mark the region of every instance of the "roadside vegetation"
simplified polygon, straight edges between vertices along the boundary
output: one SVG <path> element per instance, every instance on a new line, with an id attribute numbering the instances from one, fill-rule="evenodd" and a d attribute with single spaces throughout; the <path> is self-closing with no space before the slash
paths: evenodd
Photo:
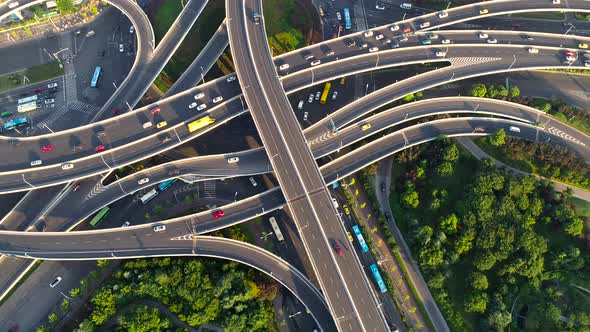
<path id="1" fill-rule="evenodd" d="M 0 92 L 11 90 L 24 85 L 40 82 L 64 75 L 64 70 L 60 67 L 58 62 L 52 62 L 44 64 L 38 65 L 22 70 L 0 76 Z"/>
<path id="2" fill-rule="evenodd" d="M 549 183 L 538 181 L 533 176 L 515 177 L 498 168 L 490 160 L 478 161 L 451 140 L 442 138 L 428 144 L 407 149 L 397 155 L 393 177 L 395 187 L 390 200 L 397 223 L 411 245 L 414 258 L 419 265 L 434 297 L 453 331 L 473 331 L 502 330 L 508 327 L 513 330 L 590 331 L 590 300 L 570 284 L 586 287 L 590 284 L 588 245 L 583 236 L 585 217 L 579 216 L 569 202 L 571 192 L 556 193 Z"/>

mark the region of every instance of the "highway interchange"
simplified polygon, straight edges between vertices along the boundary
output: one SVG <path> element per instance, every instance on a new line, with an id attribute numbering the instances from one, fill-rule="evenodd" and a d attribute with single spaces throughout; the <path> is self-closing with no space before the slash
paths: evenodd
<path id="1" fill-rule="evenodd" d="M 563 65 L 563 49 L 574 49 L 589 39 L 575 36 L 499 31 L 488 32 L 499 44 L 483 44 L 478 31 L 438 31 L 438 41 L 449 39 L 452 43 L 418 46 L 430 33 L 411 33 L 407 41 L 398 48 L 369 53 L 363 47 L 347 46 L 347 41 L 356 37 L 356 44 L 362 44 L 362 32 L 311 46 L 271 59 L 263 27 L 264 20 L 260 1 L 228 2 L 228 37 L 236 62 L 238 81 L 228 82 L 225 77 L 170 96 L 153 105 L 87 126 L 49 135 L 15 139 L 6 138 L 0 148 L 14 155 L 15 164 L 0 163 L 0 188 L 2 192 L 19 191 L 62 183 L 89 176 L 142 159 L 183 143 L 247 111 L 247 102 L 264 144 L 264 150 L 238 152 L 240 163 L 232 166 L 225 160 L 233 155 L 198 157 L 155 167 L 110 185 L 108 193 L 87 205 L 84 216 L 127 194 L 138 190 L 137 179 L 147 173 L 152 185 L 173 176 L 192 174 L 221 177 L 255 174 L 274 171 L 282 188 L 223 207 L 233 216 L 214 223 L 209 212 L 165 221 L 178 226 L 168 228 L 163 237 L 151 232 L 150 225 L 103 232 L 40 233 L 1 232 L 1 251 L 11 255 L 52 259 L 87 259 L 179 254 L 201 248 L 195 235 L 240 222 L 287 205 L 294 215 L 304 241 L 324 264 L 323 268 L 315 268 L 318 278 L 329 278 L 331 283 L 319 281 L 338 329 L 344 331 L 378 331 L 387 329 L 372 292 L 332 207 L 325 185 L 404 148 L 431 140 L 441 135 L 451 136 L 486 135 L 515 125 L 521 129 L 517 137 L 534 141 L 555 141 L 572 148 L 588 160 L 588 137 L 574 129 L 531 109 L 504 102 L 453 98 L 434 102 L 426 101 L 399 107 L 353 123 L 378 108 L 405 95 L 447 82 L 502 71 L 538 68 L 584 68 L 583 62 Z M 382 68 L 430 61 L 445 62 L 451 65 L 397 83 L 361 98 L 301 132 L 285 94 L 339 77 Z M 179 16 L 183 32 L 175 32 L 165 53 L 152 61 L 154 40 L 149 41 L 151 24 L 140 23 L 141 9 L 127 1 L 117 0 L 114 4 L 128 15 L 138 30 L 139 45 L 149 45 L 140 51 L 127 81 L 135 83 L 126 88 L 124 84 L 102 110 L 127 102 L 135 105 L 171 55 L 201 11 Z M 508 12 L 554 10 L 544 1 L 493 1 L 450 9 L 445 19 L 432 14 L 398 23 L 416 30 L 418 25 L 428 21 L 431 29 L 477 18 L 484 4 L 492 16 Z M 469 113 L 498 115 L 512 120 L 481 118 L 455 118 L 414 125 L 375 140 L 318 168 L 313 159 L 326 155 L 386 128 L 417 117 L 451 113 Z M 205 92 L 202 101 L 214 106 L 206 111 L 219 121 L 202 131 L 189 133 L 184 123 L 203 116 L 186 109 L 198 92 Z M 39 157 L 38 149 L 45 139 L 56 146 L 55 153 L 42 167 L 30 170 L 29 163 Z M 352 254 L 341 259 L 335 255 L 323 227 L 330 224 L 329 237 L 344 245 Z M 169 126 L 160 132 L 146 131 L 141 125 L 148 120 L 156 122 L 166 120 Z M 557 6 L 560 10 L 587 11 L 587 2 L 569 1 L 567 7 Z M 400 37 L 388 26 L 371 30 L 389 38 Z M 214 54 L 226 45 L 222 25 L 216 46 L 210 48 Z M 310 68 L 303 54 L 312 54 L 323 63 L 319 66 Z M 104 142 L 110 147 L 105 153 L 95 154 L 88 149 Z M 204 71 L 200 65 L 189 68 L 193 83 Z M 190 236 L 191 244 L 172 244 L 171 239 Z M 215 105 L 208 101 L 222 94 L 225 102 Z M 74 170 L 63 172 L 62 164 L 75 163 Z M 253 13 L 260 13 L 262 24 L 255 24 Z M 367 131 L 359 129 L 366 122 L 375 126 Z M 207 2 L 190 1 L 197 8 L 202 8 Z M 289 70 L 282 73 L 278 66 L 289 63 Z M 340 298 L 342 290 L 346 290 L 347 304 Z M 158 106 L 162 111 L 154 116 L 150 112 Z M 138 70 L 138 62 L 152 69 Z M 319 323 L 326 329 L 333 329 L 328 322 Z M 336 282 L 329 274 L 339 270 Z M 86 251 L 75 250 L 83 242 Z M 370 48 L 381 43 L 371 39 Z M 314 234 L 322 234 L 323 241 L 315 239 Z M 533 47 L 541 51 L 534 54 L 528 50 Z M 445 56 L 437 56 L 435 52 L 445 52 Z M 80 145 L 83 151 L 71 149 Z"/>

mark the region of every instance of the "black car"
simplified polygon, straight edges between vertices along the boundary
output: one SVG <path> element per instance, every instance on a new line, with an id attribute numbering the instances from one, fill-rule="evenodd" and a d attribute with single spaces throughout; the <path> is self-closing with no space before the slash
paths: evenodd
<path id="1" fill-rule="evenodd" d="M 356 45 L 354 44 L 356 44 L 354 40 L 350 39 L 346 39 L 345 42 L 347 47 L 351 47 Z"/>
<path id="2" fill-rule="evenodd" d="M 381 187 L 380 185 L 381 189 L 381 192 L 385 192 L 386 190 L 386 185 L 385 183 L 381 183 Z"/>
<path id="3" fill-rule="evenodd" d="M 389 221 L 391 217 L 389 213 L 387 212 L 385 212 L 384 215 L 385 219 Z"/>
<path id="4" fill-rule="evenodd" d="M 98 56 L 99 58 L 103 58 L 105 54 L 105 51 L 103 50 L 98 52 Z"/>

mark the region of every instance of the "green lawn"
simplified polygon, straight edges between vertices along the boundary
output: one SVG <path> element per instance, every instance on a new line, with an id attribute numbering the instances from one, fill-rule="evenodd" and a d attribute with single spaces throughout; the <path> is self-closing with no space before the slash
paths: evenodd
<path id="1" fill-rule="evenodd" d="M 590 219 L 590 202 L 581 199 L 579 198 L 574 197 L 570 198 L 569 203 L 573 205 L 578 215 L 585 217 L 589 217 Z"/>
<path id="2" fill-rule="evenodd" d="M 62 67 L 60 69 L 58 61 L 50 63 L 39 65 L 13 73 L 0 76 L 0 92 L 7 91 L 23 85 L 24 79 L 23 74 L 28 79 L 25 83 L 30 84 L 40 82 L 64 75 L 64 71 Z"/>
<path id="3" fill-rule="evenodd" d="M 475 144 L 479 147 L 485 152 L 495 159 L 511 167 L 530 173 L 535 173 L 535 166 L 531 163 L 526 161 L 516 160 L 510 158 L 506 155 L 497 147 L 491 145 L 487 143 L 485 139 L 480 138 L 475 140 Z"/>

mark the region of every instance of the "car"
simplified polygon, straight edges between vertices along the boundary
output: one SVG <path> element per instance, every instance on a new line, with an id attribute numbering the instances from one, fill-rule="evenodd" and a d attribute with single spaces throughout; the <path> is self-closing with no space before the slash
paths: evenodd
<path id="1" fill-rule="evenodd" d="M 497 39 L 490 38 L 485 41 L 489 44 L 495 44 L 497 43 Z"/>
<path id="2" fill-rule="evenodd" d="M 298 110 L 302 110 L 304 105 L 304 100 L 301 100 L 299 101 L 297 106 Z"/>
<path id="3" fill-rule="evenodd" d="M 42 164 L 42 160 L 34 160 L 32 161 L 31 161 L 30 165 L 33 166 L 38 166 Z"/>
<path id="4" fill-rule="evenodd" d="M 339 83 L 341 84 L 339 85 L 344 85 L 345 83 L 345 77 L 343 77 L 341 78 Z"/>
<path id="5" fill-rule="evenodd" d="M 236 80 L 236 76 L 232 75 L 233 76 L 229 76 L 226 80 L 226 82 L 231 82 Z"/>
<path id="6" fill-rule="evenodd" d="M 222 96 L 218 96 L 213 99 L 213 103 L 217 103 L 222 101 L 223 99 L 223 97 Z"/>
<path id="7" fill-rule="evenodd" d="M 371 53 L 379 51 L 379 48 L 377 47 L 373 47 L 369 49 L 369 53 Z"/>
<path id="8" fill-rule="evenodd" d="M 439 51 L 434 54 L 438 57 L 444 57 L 446 56 L 446 52 L 440 51 Z"/>
<path id="9" fill-rule="evenodd" d="M 35 94 L 36 93 L 42 92 L 46 89 L 43 87 L 38 87 L 34 89 Z"/>
<path id="10" fill-rule="evenodd" d="M 385 219 L 389 221 L 391 218 L 390 214 L 387 212 L 385 212 L 384 215 Z"/>
<path id="11" fill-rule="evenodd" d="M 130 26 L 129 31 L 129 33 L 133 34 L 135 30 L 134 26 Z"/>
<path id="12" fill-rule="evenodd" d="M 167 126 L 167 122 L 166 121 L 162 121 L 158 123 L 157 122 L 156 128 L 159 129 Z"/>
<path id="13" fill-rule="evenodd" d="M 391 45 L 391 47 L 392 49 L 399 48 L 400 44 L 397 42 L 393 42 Z"/>
<path id="14" fill-rule="evenodd" d="M 585 61 L 584 64 L 584 66 L 589 67 L 590 67 L 590 61 Z"/>
<path id="15" fill-rule="evenodd" d="M 390 27 L 390 31 L 395 31 L 399 30 L 399 25 L 395 24 Z"/>
<path id="16" fill-rule="evenodd" d="M 539 53 L 539 49 L 535 48 L 528 48 L 528 52 L 532 54 L 536 54 Z"/>
<path id="17" fill-rule="evenodd" d="M 373 31 L 369 30 L 364 33 L 364 37 L 368 38 L 369 37 L 373 36 L 374 32 L 373 34 Z"/>
<path id="18" fill-rule="evenodd" d="M 424 22 L 420 24 L 419 27 L 422 29 L 430 27 L 430 22 Z"/>
<path id="19" fill-rule="evenodd" d="M 19 2 L 13 1 L 15 2 L 12 2 L 7 6 L 11 9 L 16 7 L 19 6 Z"/>
<path id="20" fill-rule="evenodd" d="M 45 105 L 46 108 L 54 108 L 55 106 L 56 105 L 52 103 L 52 104 Z"/>
<path id="21" fill-rule="evenodd" d="M 119 44 L 119 52 L 122 53 L 124 52 L 124 44 Z"/>
<path id="22" fill-rule="evenodd" d="M 347 231 L 348 238 L 351 243 L 354 242 L 354 239 L 351 233 L 349 232 L 351 231 Z"/>
<path id="23" fill-rule="evenodd" d="M 2 112 L 0 115 L 0 118 L 7 118 L 13 115 L 13 113 L 8 111 L 4 111 L 6 112 Z"/>
<path id="24" fill-rule="evenodd" d="M 49 284 L 51 288 L 53 288 L 57 286 L 62 280 L 62 277 L 59 276 L 57 277 Z"/>
<path id="25" fill-rule="evenodd" d="M 285 70 L 289 68 L 290 66 L 290 65 L 286 63 L 284 64 L 283 64 L 279 66 L 279 70 Z"/>
<path id="26" fill-rule="evenodd" d="M 207 106 L 206 104 L 202 104 L 197 107 L 197 111 L 200 111 L 208 107 Z"/>
<path id="27" fill-rule="evenodd" d="M 148 121 L 149 122 L 146 122 L 142 125 L 143 129 L 146 129 L 152 126 L 152 122 Z"/>
<path id="28" fill-rule="evenodd" d="M 315 95 L 315 100 L 319 100 L 321 95 L 321 91 L 317 91 Z"/>
<path id="29" fill-rule="evenodd" d="M 101 152 L 105 150 L 106 148 L 105 146 L 101 144 L 101 145 L 96 146 L 95 148 L 95 152 Z"/>
<path id="30" fill-rule="evenodd" d="M 344 212 L 346 215 L 350 215 L 350 210 L 348 206 L 344 204 L 342 207 L 344 211 Z"/>
<path id="31" fill-rule="evenodd" d="M 552 0 L 552 4 L 556 5 L 561 3 L 560 0 Z"/>
<path id="32" fill-rule="evenodd" d="M 529 41 L 534 41 L 534 38 L 530 36 L 525 34 L 525 35 L 522 36 L 523 39 Z"/>
<path id="33" fill-rule="evenodd" d="M 123 228 L 130 226 L 130 222 L 129 221 L 125 221 L 121 226 Z"/>
<path id="34" fill-rule="evenodd" d="M 41 152 L 48 152 L 52 151 L 54 147 L 51 145 L 45 145 L 40 148 Z"/>
<path id="35" fill-rule="evenodd" d="M 163 144 L 168 142 L 171 141 L 172 138 L 168 136 L 165 137 L 164 136 L 161 140 L 161 144 L 162 142 Z"/>
<path id="36" fill-rule="evenodd" d="M 488 14 L 489 12 L 489 10 L 487 9 L 481 9 L 479 12 L 480 15 Z"/>
<path id="37" fill-rule="evenodd" d="M 400 6 L 400 8 L 408 10 L 412 8 L 412 4 L 410 3 L 402 3 Z"/>
<path id="38" fill-rule="evenodd" d="M 309 52 L 304 52 L 304 54 L 307 53 L 304 57 L 305 60 L 308 61 L 315 58 L 315 56 Z"/>
<path id="39" fill-rule="evenodd" d="M 166 226 L 164 225 L 157 225 L 153 227 L 153 231 L 155 232 L 159 232 L 164 231 L 166 230 Z"/>
<path id="40" fill-rule="evenodd" d="M 422 45 L 428 45 L 432 44 L 432 41 L 428 39 L 423 39 L 421 42 Z"/>
<path id="41" fill-rule="evenodd" d="M 381 34 L 377 35 L 375 37 L 376 40 L 380 40 L 384 38 L 385 37 Z"/>
<path id="42" fill-rule="evenodd" d="M 204 92 L 201 92 L 197 94 L 194 96 L 195 101 L 197 99 L 203 98 L 205 96 Z"/>
<path id="43" fill-rule="evenodd" d="M 338 202 L 336 198 L 332 197 L 331 200 L 333 205 L 336 210 L 339 206 Z"/>
<path id="44" fill-rule="evenodd" d="M 566 59 L 566 61 L 571 62 L 576 61 L 577 58 L 574 56 L 567 56 Z"/>
<path id="45" fill-rule="evenodd" d="M 384 5 L 380 3 L 376 3 L 375 9 L 376 8 L 378 10 L 384 10 L 385 8 L 385 6 Z"/>
<path id="46" fill-rule="evenodd" d="M 47 99 L 43 102 L 47 105 L 48 104 L 54 103 L 56 101 L 53 99 Z"/>
<path id="47" fill-rule="evenodd" d="M 448 17 L 448 13 L 444 11 L 442 13 L 441 11 L 438 15 L 438 16 L 440 19 Z"/>
<path id="48" fill-rule="evenodd" d="M 77 184 L 76 183 L 72 189 L 74 192 L 75 192 L 80 189 L 81 185 L 82 184 L 78 183 Z"/>
<path id="49" fill-rule="evenodd" d="M 99 51 L 97 55 L 99 59 L 100 57 L 101 59 L 104 58 L 105 54 L 105 52 L 106 51 L 102 50 L 100 51 Z"/>
<path id="50" fill-rule="evenodd" d="M 314 99 L 314 95 L 312 94 L 310 94 L 308 98 L 308 103 L 312 103 Z"/>
<path id="51" fill-rule="evenodd" d="M 386 190 L 386 185 L 383 181 L 380 185 L 380 188 L 381 192 L 385 192 Z"/>
<path id="52" fill-rule="evenodd" d="M 579 43 L 578 46 L 578 48 L 583 49 L 588 49 L 588 44 L 584 43 Z"/>
<path id="53" fill-rule="evenodd" d="M 520 128 L 515 126 L 510 126 L 509 129 L 510 131 L 520 133 Z"/>
<path id="54" fill-rule="evenodd" d="M 137 181 L 139 182 L 136 182 L 140 185 L 144 184 L 149 182 L 149 178 L 143 178 Z"/>
<path id="55" fill-rule="evenodd" d="M 224 212 L 224 211 L 220 209 L 215 211 L 212 214 L 213 218 L 215 218 L 215 219 L 223 217 L 225 213 Z"/>
<path id="56" fill-rule="evenodd" d="M 575 54 L 575 52 L 573 51 L 566 50 L 568 51 L 564 51 L 564 55 L 569 56 L 574 56 Z"/>
<path id="57" fill-rule="evenodd" d="M 257 183 L 253 177 L 249 177 L 249 180 L 251 184 L 255 187 L 257 186 Z"/>
<path id="58" fill-rule="evenodd" d="M 308 119 L 308 115 L 310 114 L 306 111 L 305 113 L 304 111 L 303 117 L 303 121 L 307 121 Z"/>
<path id="59" fill-rule="evenodd" d="M 95 34 L 94 30 L 91 30 L 86 33 L 86 37 L 90 37 L 95 35 Z"/>
<path id="60" fill-rule="evenodd" d="M 361 129 L 363 131 L 365 131 L 371 128 L 371 124 L 367 123 L 363 125 L 362 124 Z"/>
<path id="61" fill-rule="evenodd" d="M 383 44 L 388 44 L 392 42 L 392 40 L 388 38 L 386 39 L 384 39 L 380 42 Z"/>
<path id="62" fill-rule="evenodd" d="M 338 243 L 335 243 L 334 245 L 334 249 L 336 252 L 338 256 L 343 256 L 343 251 L 341 247 Z"/>
<path id="63" fill-rule="evenodd" d="M 433 33 L 434 34 L 430 34 L 426 37 L 428 37 L 428 39 L 432 40 L 436 40 L 440 37 L 438 35 Z"/>
<path id="64" fill-rule="evenodd" d="M 480 39 L 483 39 L 488 38 L 488 34 L 486 33 L 481 33 L 478 35 Z"/>
<path id="65" fill-rule="evenodd" d="M 442 39 L 441 42 L 443 44 L 449 44 L 452 42 L 448 39 Z"/>
<path id="66" fill-rule="evenodd" d="M 317 59 L 319 60 L 315 60 L 310 63 L 310 66 L 316 66 L 320 64 L 321 62 L 321 60 Z"/>
<path id="67" fill-rule="evenodd" d="M 83 148 L 81 144 L 77 144 L 77 145 L 72 146 L 72 151 L 74 152 L 81 151 Z"/>
<path id="68" fill-rule="evenodd" d="M 407 27 L 403 29 L 403 32 L 404 34 L 411 33 L 411 28 L 409 27 Z"/>
<path id="69" fill-rule="evenodd" d="M 332 95 L 332 100 L 336 100 L 338 95 L 338 91 L 334 91 Z"/>
<path id="70" fill-rule="evenodd" d="M 192 102 L 189 106 L 188 105 L 189 109 L 193 109 L 193 108 L 197 107 L 197 103 L 196 102 Z"/>
<path id="71" fill-rule="evenodd" d="M 341 21 L 342 19 L 341 13 L 338 11 L 336 13 L 336 17 L 338 21 Z"/>
<path id="72" fill-rule="evenodd" d="M 399 42 L 406 42 L 408 41 L 408 37 L 407 36 L 403 36 L 399 38 Z"/>
<path id="73" fill-rule="evenodd" d="M 367 48 L 369 44 L 366 42 L 361 42 L 359 48 Z"/>
<path id="74" fill-rule="evenodd" d="M 58 87 L 58 83 L 55 82 L 53 83 L 48 84 L 47 88 L 49 89 L 56 88 Z"/>
<path id="75" fill-rule="evenodd" d="M 231 157 L 227 159 L 227 162 L 231 164 L 231 163 L 235 163 L 239 162 L 239 157 Z"/>
<path id="76" fill-rule="evenodd" d="M 260 21 L 262 17 L 261 15 L 255 12 L 253 15 L 253 19 L 255 24 L 258 25 L 260 24 Z"/>
<path id="77" fill-rule="evenodd" d="M 351 47 L 356 45 L 355 41 L 352 39 L 347 39 L 346 38 L 345 43 L 347 47 Z"/>

